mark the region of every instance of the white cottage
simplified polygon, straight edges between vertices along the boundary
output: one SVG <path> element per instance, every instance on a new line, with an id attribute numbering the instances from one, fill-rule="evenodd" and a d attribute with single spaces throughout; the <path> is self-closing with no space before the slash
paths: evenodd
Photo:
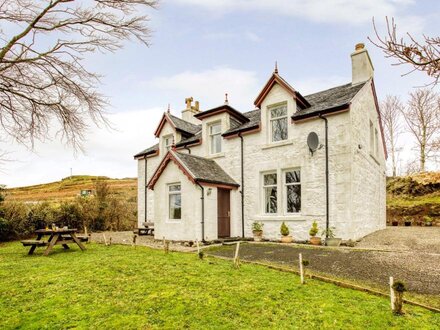
<path id="1" fill-rule="evenodd" d="M 228 237 L 252 237 L 251 225 L 256 221 L 264 223 L 264 237 L 270 239 L 280 238 L 280 226 L 283 221 L 288 225 L 295 240 L 307 240 L 312 221 L 317 220 L 322 231 L 326 226 L 335 227 L 336 236 L 346 239 L 358 239 L 385 226 L 385 165 L 386 153 L 380 116 L 373 78 L 373 65 L 364 44 L 358 44 L 352 55 L 352 81 L 344 85 L 304 96 L 285 81 L 276 69 L 254 102 L 256 109 L 248 112 L 241 112 L 226 103 L 213 109 L 201 111 L 198 102 L 192 105 L 193 98 L 188 98 L 181 119 L 165 111 L 155 133 L 157 144 L 135 155 L 138 165 L 138 224 L 146 221 L 155 222 L 155 238 L 174 240 L 211 240 Z M 310 132 L 315 132 L 319 138 L 319 147 L 312 152 L 307 142 Z"/>

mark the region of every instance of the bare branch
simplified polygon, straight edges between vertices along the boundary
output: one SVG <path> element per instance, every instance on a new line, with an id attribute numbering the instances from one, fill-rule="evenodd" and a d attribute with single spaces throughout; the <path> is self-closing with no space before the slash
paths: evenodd
<path id="1" fill-rule="evenodd" d="M 406 35 L 407 41 L 402 37 L 397 37 L 397 26 L 393 18 L 389 21 L 388 17 L 386 17 L 387 34 L 383 37 L 379 33 L 373 17 L 373 24 L 376 40 L 372 40 L 369 36 L 368 39 L 385 53 L 385 57 L 395 59 L 396 61 L 395 65 L 410 65 L 413 69 L 409 73 L 416 71 L 421 71 L 426 73 L 433 79 L 432 84 L 438 84 L 440 77 L 440 37 L 431 37 L 423 35 L 423 42 L 417 41 L 409 31 Z"/>
<path id="2" fill-rule="evenodd" d="M 84 55 L 97 51 L 104 52 L 113 52 L 122 47 L 125 41 L 133 39 L 147 45 L 150 37 L 150 31 L 147 25 L 149 19 L 143 13 L 144 9 L 155 8 L 157 1 L 141 0 L 91 0 L 79 2 L 72 0 L 26 0 L 0 1 L 0 24 L 8 31 L 19 31 L 10 37 L 0 31 L 0 60 L 0 129 L 20 143 L 33 146 L 34 140 L 47 138 L 55 122 L 61 126 L 54 136 L 59 136 L 76 149 L 81 149 L 85 133 L 90 121 L 97 125 L 108 124 L 104 116 L 107 103 L 105 97 L 97 91 L 101 76 L 88 70 L 83 64 Z M 47 49 L 41 42 L 43 38 L 54 40 Z"/>

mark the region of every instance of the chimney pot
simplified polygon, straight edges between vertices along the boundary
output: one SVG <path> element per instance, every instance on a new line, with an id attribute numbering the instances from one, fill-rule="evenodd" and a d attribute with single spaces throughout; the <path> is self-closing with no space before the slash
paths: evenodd
<path id="1" fill-rule="evenodd" d="M 355 50 L 357 51 L 361 50 L 365 48 L 365 44 L 363 43 L 359 43 L 355 45 Z"/>

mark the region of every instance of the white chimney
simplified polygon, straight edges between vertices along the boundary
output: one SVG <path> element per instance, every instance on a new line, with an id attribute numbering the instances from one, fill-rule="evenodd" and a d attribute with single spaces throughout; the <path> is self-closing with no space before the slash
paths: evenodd
<path id="1" fill-rule="evenodd" d="M 190 97 L 185 99 L 186 107 L 182 112 L 182 119 L 186 121 L 197 125 L 201 123 L 199 119 L 195 118 L 194 115 L 200 112 L 199 105 L 199 101 L 195 101 L 195 105 L 194 106 L 192 105 L 193 97 Z"/>
<path id="2" fill-rule="evenodd" d="M 351 54 L 352 64 L 352 85 L 364 82 L 373 77 L 374 73 L 374 68 L 370 58 L 368 52 L 365 48 L 365 45 L 362 43 L 360 43 L 355 45 L 355 52 Z"/>

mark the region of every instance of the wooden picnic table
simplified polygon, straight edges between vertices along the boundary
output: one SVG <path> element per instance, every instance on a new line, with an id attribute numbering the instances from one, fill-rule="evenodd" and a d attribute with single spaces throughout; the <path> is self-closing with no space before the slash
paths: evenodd
<path id="1" fill-rule="evenodd" d="M 81 239 L 76 236 L 77 229 L 60 229 L 52 230 L 54 229 L 40 229 L 35 231 L 38 237 L 34 240 L 25 240 L 21 242 L 25 246 L 32 246 L 27 254 L 32 255 L 37 247 L 42 246 L 47 246 L 47 247 L 43 255 L 47 256 L 52 250 L 55 245 L 62 245 L 64 249 L 69 249 L 68 243 L 74 243 L 78 245 L 82 251 L 86 250 L 85 246 L 81 243 Z M 47 241 L 43 240 L 44 236 L 49 236 L 49 239 Z"/>

